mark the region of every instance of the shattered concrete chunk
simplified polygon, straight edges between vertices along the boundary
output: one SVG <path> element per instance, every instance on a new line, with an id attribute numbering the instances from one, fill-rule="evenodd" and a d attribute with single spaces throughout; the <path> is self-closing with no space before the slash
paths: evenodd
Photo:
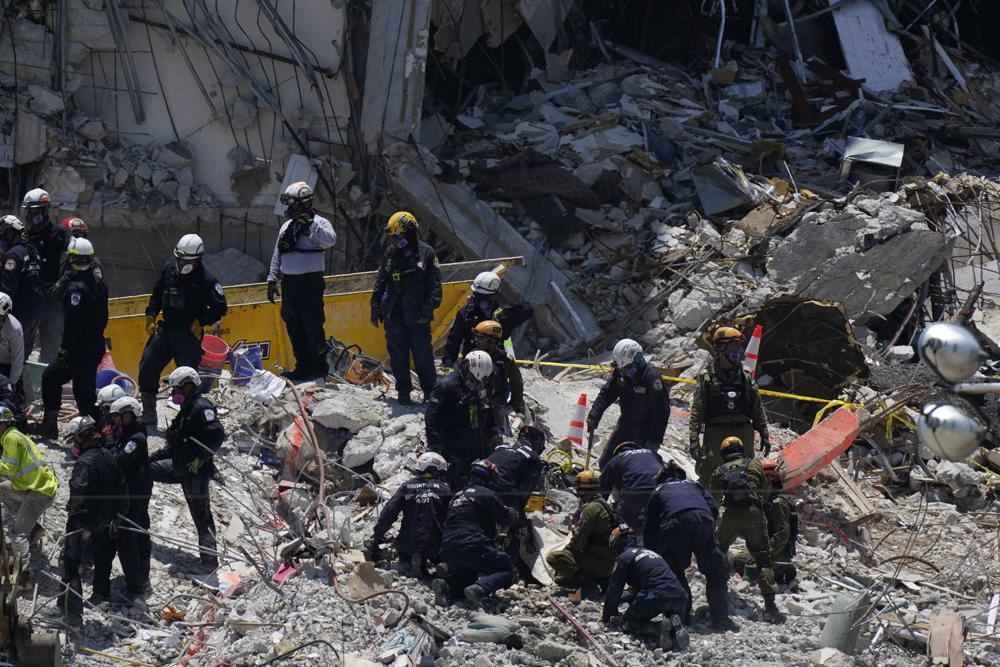
<path id="1" fill-rule="evenodd" d="M 344 428 L 355 435 L 367 426 L 376 425 L 389 416 L 389 407 L 383 402 L 372 400 L 372 391 L 348 384 L 338 384 L 335 390 L 328 390 L 322 394 L 322 399 L 313 408 L 312 419 L 328 428 L 335 429 Z"/>
<path id="2" fill-rule="evenodd" d="M 229 247 L 218 253 L 211 253 L 204 255 L 203 260 L 206 269 L 216 277 L 222 285 L 243 285 L 253 283 L 262 280 L 266 272 L 264 264 L 258 260 L 234 248 Z"/>
<path id="3" fill-rule="evenodd" d="M 63 96 L 49 89 L 39 85 L 29 85 L 28 90 L 31 97 L 29 104 L 29 110 L 42 116 L 49 116 L 62 112 L 65 108 L 65 103 Z"/>
<path id="4" fill-rule="evenodd" d="M 383 440 L 381 428 L 375 424 L 364 428 L 346 443 L 343 453 L 342 461 L 345 466 L 353 468 L 362 466 L 372 461 L 381 448 Z"/>

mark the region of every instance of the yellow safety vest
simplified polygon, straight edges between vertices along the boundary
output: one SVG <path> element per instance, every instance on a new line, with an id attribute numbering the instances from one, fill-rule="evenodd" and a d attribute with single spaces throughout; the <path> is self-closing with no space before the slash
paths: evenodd
<path id="1" fill-rule="evenodd" d="M 2 458 L 0 458 L 0 477 L 9 478 L 15 491 L 33 491 L 50 496 L 54 496 L 58 487 L 58 481 L 52 470 L 47 464 L 32 440 L 12 426 L 3 432 L 0 442 L 2 446 Z"/>

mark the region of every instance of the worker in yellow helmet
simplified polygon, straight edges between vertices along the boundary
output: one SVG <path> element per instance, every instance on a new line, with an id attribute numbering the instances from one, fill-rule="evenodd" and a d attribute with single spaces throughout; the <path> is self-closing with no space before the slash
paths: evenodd
<path id="1" fill-rule="evenodd" d="M 395 380 L 399 403 L 403 405 L 411 405 L 412 380 L 410 374 L 410 357 L 417 373 L 425 402 L 429 400 L 436 381 L 431 334 L 431 323 L 434 311 L 442 301 L 442 285 L 438 261 L 432 247 L 418 238 L 418 221 L 410 212 L 400 211 L 391 216 L 386 226 L 387 248 L 378 270 L 371 299 L 371 322 L 374 327 L 384 322 L 391 369 Z"/>

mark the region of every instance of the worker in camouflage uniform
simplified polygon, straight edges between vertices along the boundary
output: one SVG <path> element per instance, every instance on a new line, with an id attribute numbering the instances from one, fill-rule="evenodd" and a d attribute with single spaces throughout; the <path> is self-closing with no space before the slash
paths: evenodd
<path id="1" fill-rule="evenodd" d="M 743 538 L 750 553 L 759 568 L 758 584 L 765 602 L 763 619 L 770 623 L 782 623 L 785 618 L 775 604 L 777 588 L 771 566 L 772 559 L 763 504 L 767 491 L 767 484 L 760 460 L 746 455 L 742 441 L 737 436 L 729 436 L 723 440 L 721 447 L 723 462 L 711 476 L 712 487 L 720 490 L 724 510 L 717 526 L 718 541 L 723 552 L 727 553 L 728 549 L 737 538 Z"/>
<path id="2" fill-rule="evenodd" d="M 586 597 L 596 597 L 599 589 L 605 586 L 615 566 L 617 555 L 609 546 L 610 533 L 619 524 L 615 511 L 600 493 L 600 482 L 598 474 L 588 469 L 576 475 L 575 488 L 579 501 L 579 518 L 574 528 L 569 542 L 564 548 L 550 552 L 546 557 L 546 562 L 552 571 L 553 579 L 557 585 L 574 589 L 580 588 Z"/>
<path id="3" fill-rule="evenodd" d="M 699 376 L 693 396 L 689 429 L 690 453 L 695 460 L 698 480 L 703 486 L 722 461 L 719 448 L 724 438 L 734 435 L 746 444 L 748 456 L 753 457 L 754 430 L 759 433 L 764 457 L 769 454 L 771 445 L 768 432 L 767 419 L 756 384 L 751 374 L 742 367 L 743 337 L 739 330 L 731 327 L 718 327 L 712 335 L 715 352 L 715 363 Z M 709 485 L 708 489 L 718 500 L 717 491 Z"/>
<path id="4" fill-rule="evenodd" d="M 788 586 L 796 577 L 797 573 L 793 561 L 798 530 L 798 516 L 795 508 L 783 488 L 782 477 L 776 460 L 765 460 L 762 464 L 764 474 L 768 484 L 768 492 L 763 506 L 768 529 L 770 548 L 773 560 L 773 570 L 776 583 Z"/>

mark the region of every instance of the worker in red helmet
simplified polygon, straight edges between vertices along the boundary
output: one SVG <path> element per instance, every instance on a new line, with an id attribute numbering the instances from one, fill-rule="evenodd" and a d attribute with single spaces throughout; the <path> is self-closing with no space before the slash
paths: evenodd
<path id="1" fill-rule="evenodd" d="M 70 237 L 81 238 L 87 238 L 88 234 L 88 227 L 84 220 L 78 217 L 67 217 L 60 222 L 60 226 L 67 231 Z"/>

